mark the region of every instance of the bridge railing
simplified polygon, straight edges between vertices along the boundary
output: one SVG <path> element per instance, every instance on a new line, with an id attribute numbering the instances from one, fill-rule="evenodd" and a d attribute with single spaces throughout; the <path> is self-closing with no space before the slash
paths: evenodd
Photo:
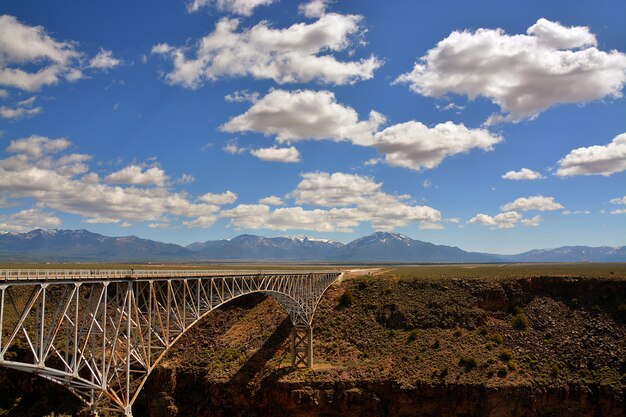
<path id="1" fill-rule="evenodd" d="M 202 277 L 244 276 L 259 275 L 299 275 L 313 273 L 317 274 L 330 273 L 337 273 L 340 271 L 334 270 L 224 270 L 192 270 L 194 269 L 183 270 L 179 269 L 175 270 L 114 269 L 0 269 L 0 281 L 62 280 L 66 279 L 71 280 L 86 280 L 90 279 L 99 280 L 108 279 L 159 278 Z"/>

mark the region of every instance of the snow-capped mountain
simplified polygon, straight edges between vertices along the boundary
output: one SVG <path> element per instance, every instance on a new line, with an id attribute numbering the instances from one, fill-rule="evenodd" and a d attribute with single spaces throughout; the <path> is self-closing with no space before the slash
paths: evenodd
<path id="1" fill-rule="evenodd" d="M 193 243 L 186 247 L 143 239 L 134 236 L 110 237 L 83 230 L 47 230 L 38 229 L 25 233 L 0 233 L 0 260 L 75 261 L 169 261 L 247 260 L 360 262 L 447 263 L 518 262 L 626 262 L 626 247 L 600 247 L 570 246 L 552 249 L 533 250 L 517 255 L 497 255 L 462 251 L 460 248 L 423 242 L 401 234 L 379 232 L 355 240 L 345 245 L 340 242 L 303 236 L 276 237 L 272 238 L 246 234 L 229 239 Z"/>
<path id="2" fill-rule="evenodd" d="M 497 262 L 496 258 L 484 254 L 467 252 L 455 247 L 437 245 L 412 239 L 405 235 L 392 233 L 378 232 L 374 234 L 357 239 L 337 249 L 331 258 L 344 261 L 375 262 L 381 261 L 394 262 Z"/>

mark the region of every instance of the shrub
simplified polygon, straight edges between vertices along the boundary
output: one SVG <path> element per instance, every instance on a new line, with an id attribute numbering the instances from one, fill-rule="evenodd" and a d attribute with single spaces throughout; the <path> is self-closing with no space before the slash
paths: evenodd
<path id="1" fill-rule="evenodd" d="M 344 307 L 348 307 L 352 305 L 354 301 L 354 297 L 351 290 L 350 289 L 346 289 L 339 299 L 339 306 Z"/>
<path id="2" fill-rule="evenodd" d="M 515 315 L 513 319 L 513 325 L 514 329 L 519 330 L 526 330 L 529 326 L 529 321 L 525 314 L 521 312 Z"/>
<path id="3" fill-rule="evenodd" d="M 503 343 L 504 340 L 502 334 L 498 333 L 494 333 L 489 336 L 489 340 L 499 345 Z"/>
<path id="4" fill-rule="evenodd" d="M 509 349 L 502 349 L 499 354 L 499 358 L 504 361 L 507 362 L 512 359 L 513 355 L 512 351 Z"/>
<path id="5" fill-rule="evenodd" d="M 440 378 L 441 376 L 442 378 L 447 376 L 449 371 L 447 366 L 445 366 L 440 370 L 439 374 Z"/>
<path id="6" fill-rule="evenodd" d="M 498 376 L 501 377 L 505 377 L 508 373 L 507 367 L 505 366 L 501 366 L 503 367 L 500 367 L 497 373 Z"/>
<path id="7" fill-rule="evenodd" d="M 416 340 L 417 340 L 418 335 L 418 331 L 416 330 L 412 330 L 409 334 L 408 338 L 407 339 L 408 342 L 412 342 Z"/>
<path id="8" fill-rule="evenodd" d="M 435 349 L 439 349 L 441 344 L 440 345 L 440 340 L 438 339 L 436 339 L 432 346 Z"/>
<path id="9" fill-rule="evenodd" d="M 460 358 L 459 362 L 459 366 L 461 366 L 464 368 L 465 372 L 468 372 L 475 368 L 477 364 L 476 359 L 472 357 L 465 357 L 465 356 Z"/>
<path id="10" fill-rule="evenodd" d="M 453 331 L 453 336 L 458 338 L 462 336 L 462 332 L 461 328 L 457 326 L 455 329 L 454 333 Z"/>

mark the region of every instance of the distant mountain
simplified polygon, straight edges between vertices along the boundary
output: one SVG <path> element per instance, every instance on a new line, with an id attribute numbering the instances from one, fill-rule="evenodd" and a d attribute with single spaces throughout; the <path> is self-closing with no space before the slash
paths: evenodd
<path id="1" fill-rule="evenodd" d="M 355 240 L 347 244 L 331 240 L 317 239 L 305 236 L 294 236 L 269 238 L 246 234 L 229 239 L 193 243 L 185 247 L 139 238 L 135 236 L 109 237 L 84 230 L 47 230 L 38 229 L 25 233 L 0 233 L 0 260 L 75 261 L 186 261 L 241 260 L 364 262 L 435 263 L 543 262 L 626 262 L 626 247 L 600 247 L 570 246 L 552 249 L 534 250 L 515 255 L 501 255 L 467 252 L 457 247 L 438 245 L 413 239 L 401 234 L 378 232 Z"/>
<path id="2" fill-rule="evenodd" d="M 306 236 L 266 238 L 265 237 L 245 234 L 229 240 L 208 241 L 201 243 L 197 242 L 186 247 L 195 252 L 195 258 L 232 260 L 241 260 L 245 259 L 252 260 L 325 260 L 339 247 L 344 245 L 339 242 L 327 240 L 310 238 Z"/>
<path id="3" fill-rule="evenodd" d="M 0 258 L 5 259 L 15 258 L 20 259 L 55 260 L 77 260 L 81 261 L 90 260 L 124 261 L 141 260 L 174 260 L 188 258 L 192 252 L 178 245 L 158 242 L 139 238 L 135 236 L 117 237 L 109 237 L 84 230 L 47 230 L 38 229 L 25 233 L 8 233 L 0 235 Z"/>
<path id="4" fill-rule="evenodd" d="M 626 246 L 618 247 L 609 247 L 605 246 L 599 247 L 577 246 L 565 246 L 552 249 L 547 249 L 533 250 L 516 255 L 510 255 L 504 256 L 505 259 L 516 262 L 626 262 Z"/>
<path id="5" fill-rule="evenodd" d="M 373 234 L 357 239 L 337 249 L 332 255 L 331 259 L 345 261 L 374 262 L 382 261 L 389 262 L 417 262 L 440 263 L 460 263 L 499 262 L 500 260 L 492 256 L 479 253 L 467 252 L 455 247 L 434 244 L 413 239 L 401 234 L 377 232 Z"/>

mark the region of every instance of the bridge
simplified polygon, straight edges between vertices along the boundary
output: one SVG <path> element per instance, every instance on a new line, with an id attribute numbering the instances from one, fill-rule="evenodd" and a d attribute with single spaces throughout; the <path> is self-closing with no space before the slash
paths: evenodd
<path id="1" fill-rule="evenodd" d="M 318 304 L 325 290 L 340 277 L 340 271 L 267 271 L 233 270 L 23 270 L 0 270 L 0 366 L 32 373 L 62 385 L 86 403 L 95 416 L 100 411 L 113 411 L 132 417 L 132 406 L 150 374 L 171 347 L 183 334 L 216 308 L 236 298 L 252 293 L 263 293 L 272 296 L 286 309 L 292 322 L 291 353 L 293 367 L 311 367 L 313 363 L 312 319 Z"/>

